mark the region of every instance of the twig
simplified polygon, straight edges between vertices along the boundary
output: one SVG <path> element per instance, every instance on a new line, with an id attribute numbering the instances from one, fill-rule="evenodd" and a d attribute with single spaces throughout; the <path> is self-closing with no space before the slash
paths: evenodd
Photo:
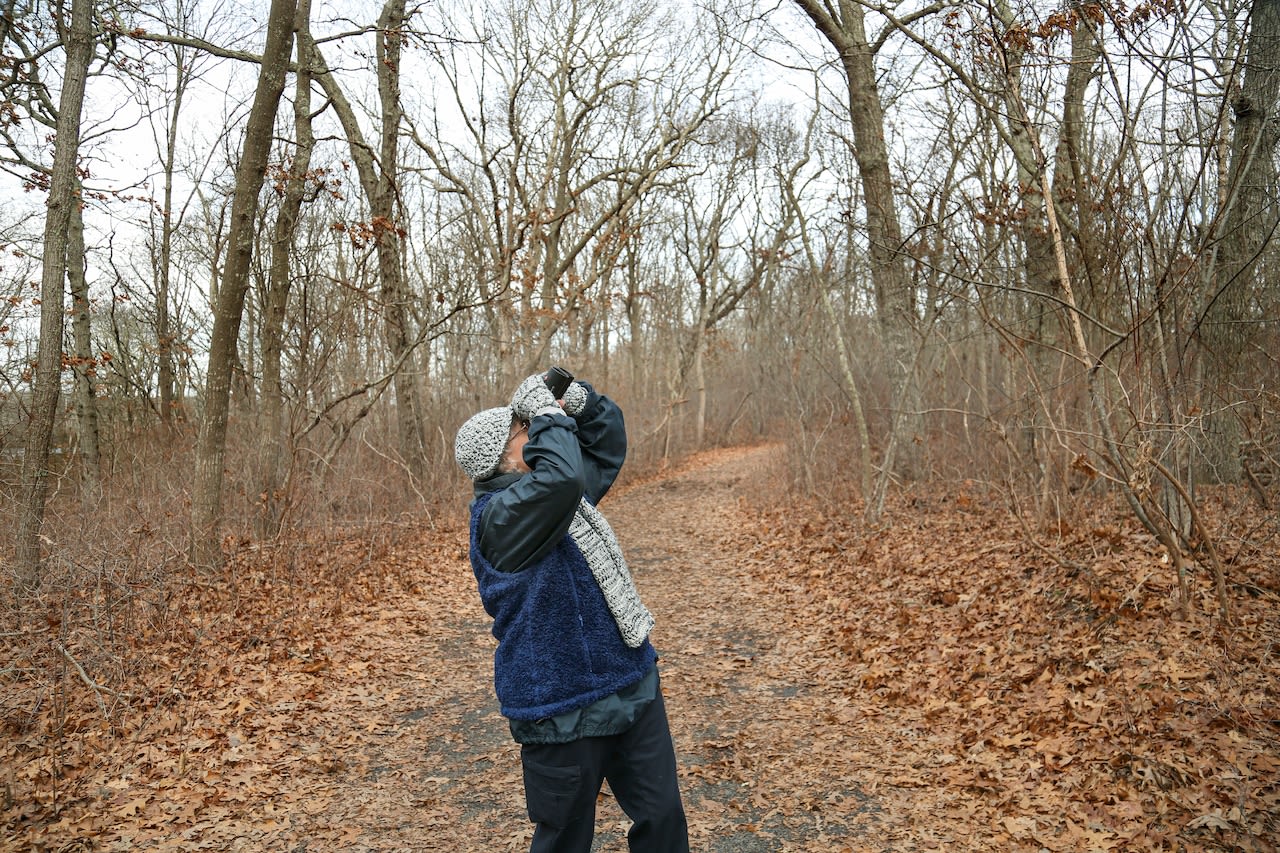
<path id="1" fill-rule="evenodd" d="M 1251 469 L 1248 464 L 1242 464 L 1241 468 L 1246 477 L 1248 484 L 1264 510 L 1270 511 L 1271 507 L 1267 492 L 1255 474 Z"/>
<path id="2" fill-rule="evenodd" d="M 104 719 L 109 721 L 110 717 L 105 703 L 102 697 L 103 693 L 128 701 L 131 697 L 126 694 L 122 694 L 98 684 L 91 679 L 81 665 L 60 642 L 55 642 L 54 647 L 73 665 L 83 682 L 94 692 Z"/>
<path id="3" fill-rule="evenodd" d="M 1009 510 L 1022 529 L 1024 541 L 1061 567 L 1077 573 L 1092 577 L 1093 573 L 1087 566 L 1061 555 L 1039 540 L 1029 526 L 1015 502 L 1011 499 Z M 1012 482 L 1006 482 L 1006 489 L 1010 497 L 1014 498 L 1014 488 Z"/>
<path id="4" fill-rule="evenodd" d="M 1214 538 L 1204 524 L 1194 502 L 1184 486 L 1162 463 L 1153 459 L 1152 464 L 1179 494 L 1189 511 L 1194 527 L 1198 531 L 1210 559 L 1210 564 L 1214 573 L 1216 589 L 1221 619 L 1224 625 L 1230 626 L 1232 622 L 1229 600 L 1227 593 L 1225 570 L 1214 543 Z"/>
<path id="5" fill-rule="evenodd" d="M 1122 610 L 1128 605 L 1137 606 L 1137 597 L 1149 578 L 1157 571 L 1153 569 L 1146 573 L 1128 593 L 1124 597 L 1115 609 L 1116 613 Z"/>

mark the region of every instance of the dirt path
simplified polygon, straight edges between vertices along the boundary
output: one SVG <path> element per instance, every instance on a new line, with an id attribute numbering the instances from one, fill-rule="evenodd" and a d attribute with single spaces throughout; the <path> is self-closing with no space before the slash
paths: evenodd
<path id="1" fill-rule="evenodd" d="M 137 736 L 133 767 L 102 787 L 99 820 L 68 824 L 64 838 L 94 838 L 98 850 L 339 851 L 524 851 L 528 843 L 517 747 L 511 741 L 491 690 L 492 641 L 460 541 L 441 548 L 425 535 L 421 551 L 388 554 L 389 576 L 411 579 L 407 589 L 381 591 L 339 617 L 332 632 L 286 654 L 264 651 L 260 659 L 232 654 L 210 678 L 223 693 L 199 711 L 160 713 Z M 868 747 L 855 741 L 854 711 L 829 688 L 840 665 L 828 657 L 831 640 L 811 631 L 782 595 L 762 593 L 749 568 L 760 558 L 735 541 L 739 496 L 759 487 L 775 450 L 751 449 L 710 454 L 680 473 L 609 496 L 603 507 L 619 534 L 643 596 L 659 622 L 652 637 L 659 652 L 694 850 L 724 853 L 884 849 L 855 841 L 876 818 L 875 802 L 862 792 Z M 606 794 L 598 811 L 598 851 L 624 851 L 627 820 Z"/>
<path id="2" fill-rule="evenodd" d="M 999 506 L 977 506 L 966 492 L 916 495 L 889 537 L 813 508 L 764 507 L 780 450 L 736 449 L 705 455 L 682 471 L 611 494 L 604 504 L 652 612 L 694 850 L 710 853 L 914 853 L 929 850 L 1275 850 L 1279 790 L 1275 720 L 1276 578 L 1264 564 L 1235 566 L 1239 576 L 1256 578 L 1232 599 L 1239 623 L 1223 643 L 1210 606 L 1179 620 L 1176 578 L 1159 566 L 1157 549 L 1137 533 L 1100 552 L 1095 524 L 1072 547 L 1093 567 L 1082 575 L 1031 556 Z M 491 690 L 493 641 L 469 571 L 460 507 L 444 527 L 418 530 L 414 542 L 355 536 L 284 556 L 255 552 L 204 607 L 174 608 L 188 629 L 152 649 L 159 680 L 107 733 L 91 692 L 83 691 L 57 731 L 30 729 L 0 760 L 0 851 L 213 851 L 523 853 L 529 841 L 517 752 Z M 624 852 L 627 821 L 607 794 L 599 805 L 597 850 Z M 1212 604 L 1210 577 L 1199 578 L 1199 600 Z"/>
<path id="3" fill-rule="evenodd" d="M 764 488 L 773 450 L 765 449 L 720 453 L 678 476 L 624 495 L 611 510 L 644 596 L 660 622 L 652 637 L 663 656 L 661 664 L 673 730 L 684 773 L 683 782 L 693 849 L 724 853 L 741 851 L 842 850 L 849 841 L 849 820 L 874 808 L 859 788 L 857 761 L 864 753 L 854 741 L 853 709 L 830 693 L 831 672 L 841 666 L 831 655 L 833 643 L 809 630 L 803 613 L 792 612 L 783 596 L 763 591 L 748 569 L 761 557 L 744 552 L 736 533 L 739 496 Z M 812 755 L 848 755 L 852 761 L 834 774 L 829 760 L 817 774 Z M 599 849 L 626 850 L 620 834 L 617 841 Z"/>
<path id="4" fill-rule="evenodd" d="M 755 589 L 742 554 L 729 549 L 739 495 L 769 463 L 769 449 L 717 454 L 678 474 L 607 499 L 604 508 L 618 532 L 644 598 L 659 622 L 654 634 L 679 758 L 694 850 L 719 852 L 841 849 L 849 818 L 870 806 L 860 791 L 851 710 L 814 687 L 813 669 L 835 665 L 823 658 L 823 638 L 806 635 L 803 621 Z M 468 577 L 461 566 L 454 580 L 472 603 L 453 613 L 445 605 L 457 599 L 453 590 L 429 590 L 394 609 L 360 613 L 343 639 L 331 641 L 331 668 L 311 707 L 347 708 L 348 727 L 336 720 L 307 739 L 297 775 L 273 799 L 287 826 L 275 837 L 295 850 L 395 851 L 400 850 L 498 851 L 527 849 L 529 832 L 523 809 L 518 753 L 495 706 L 490 687 L 492 639 Z M 625 850 L 625 816 L 606 795 L 599 811 L 597 850 Z M 806 755 L 848 753 L 852 762 L 843 776 L 806 773 Z M 239 847 L 253 850 L 269 839 L 249 831 Z"/>

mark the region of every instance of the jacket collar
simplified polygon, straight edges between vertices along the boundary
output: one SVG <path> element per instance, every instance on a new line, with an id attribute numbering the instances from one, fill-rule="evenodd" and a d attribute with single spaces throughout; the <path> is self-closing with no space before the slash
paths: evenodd
<path id="1" fill-rule="evenodd" d="M 503 490 L 519 480 L 524 474 L 519 471 L 494 475 L 488 478 L 474 482 L 474 496 L 479 497 L 486 494 Z"/>

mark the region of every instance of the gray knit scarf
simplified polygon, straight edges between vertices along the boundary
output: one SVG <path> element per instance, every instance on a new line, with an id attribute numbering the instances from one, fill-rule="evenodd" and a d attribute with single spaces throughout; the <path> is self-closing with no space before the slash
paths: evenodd
<path id="1" fill-rule="evenodd" d="M 654 624 L 654 618 L 642 603 L 614 532 L 602 514 L 585 499 L 582 499 L 568 532 L 583 554 L 617 624 L 623 639 L 628 647 L 637 648 L 643 644 Z"/>

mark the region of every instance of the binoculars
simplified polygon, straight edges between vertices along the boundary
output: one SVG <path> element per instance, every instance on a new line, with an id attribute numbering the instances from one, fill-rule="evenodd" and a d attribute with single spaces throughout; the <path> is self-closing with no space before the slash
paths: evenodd
<path id="1" fill-rule="evenodd" d="M 544 381 L 556 400 L 562 399 L 569 386 L 572 382 L 574 378 L 572 374 L 562 368 L 557 366 L 552 366 L 544 376 Z"/>

